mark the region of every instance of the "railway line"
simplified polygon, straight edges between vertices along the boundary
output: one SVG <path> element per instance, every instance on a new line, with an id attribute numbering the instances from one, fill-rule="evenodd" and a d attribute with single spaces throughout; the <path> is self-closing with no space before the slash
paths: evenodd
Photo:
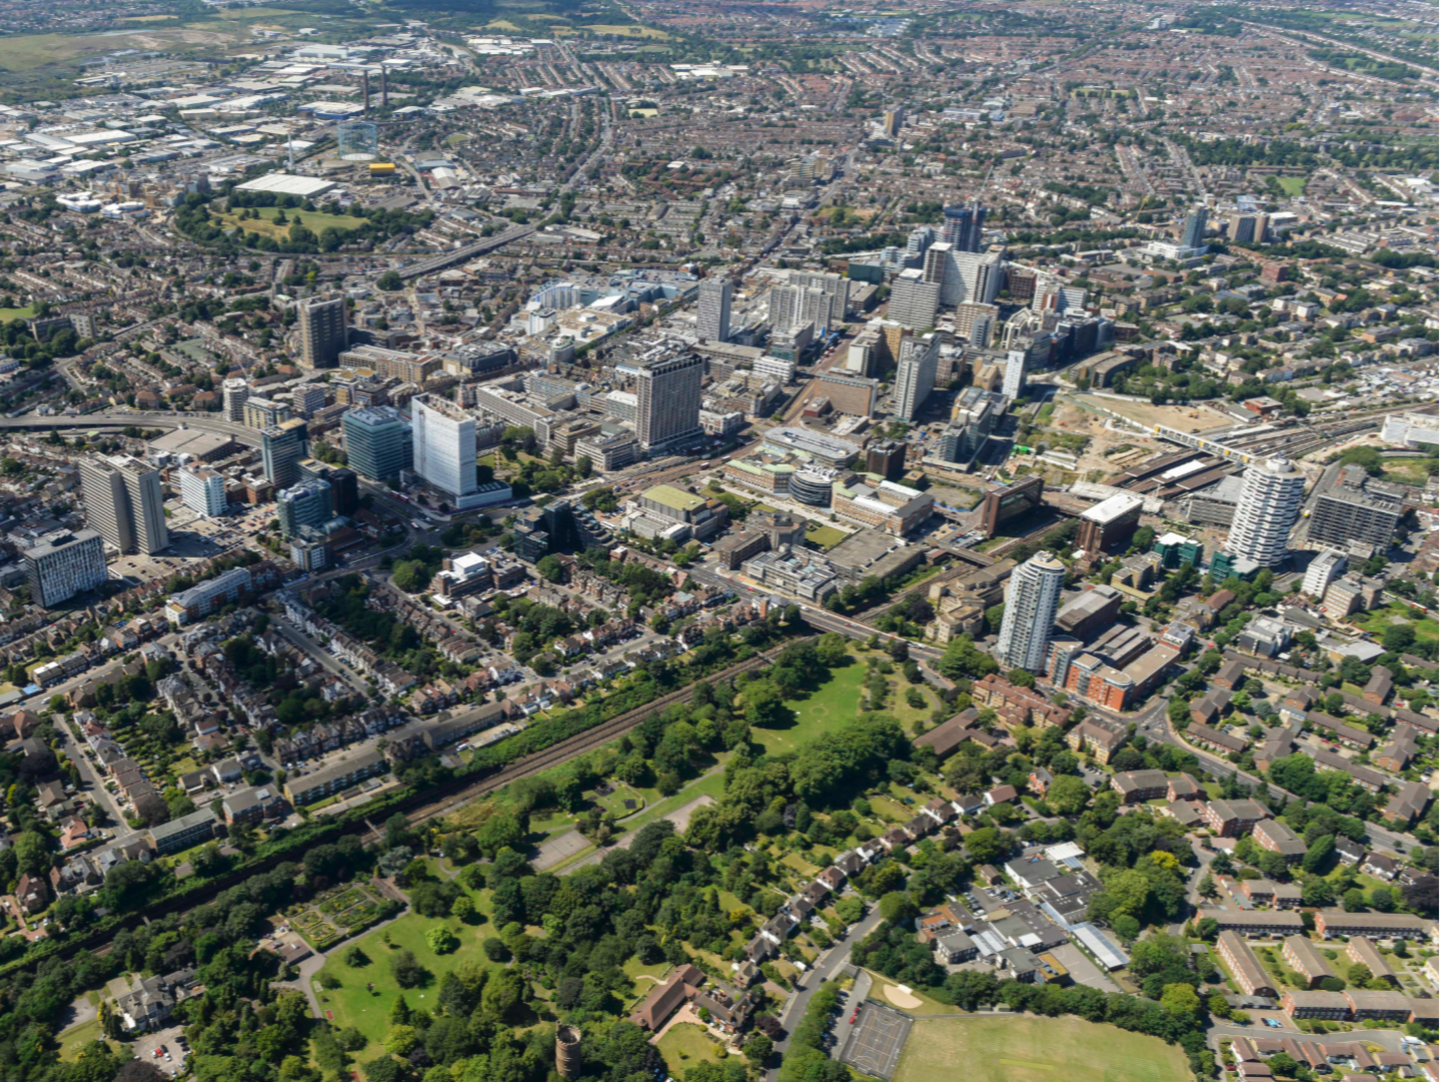
<path id="1" fill-rule="evenodd" d="M 411 826 L 446 816 L 475 800 L 496 791 L 513 782 L 536 774 L 600 747 L 635 728 L 648 716 L 678 702 L 687 701 L 693 693 L 693 684 L 677 690 L 523 758 L 457 792 L 446 794 L 443 801 L 434 801 L 410 811 L 406 816 Z M 785 647 L 781 645 L 723 670 L 706 679 L 717 683 L 740 673 L 763 667 Z M 372 825 L 371 830 L 362 836 L 362 841 L 369 844 L 379 840 L 383 832 Z"/>

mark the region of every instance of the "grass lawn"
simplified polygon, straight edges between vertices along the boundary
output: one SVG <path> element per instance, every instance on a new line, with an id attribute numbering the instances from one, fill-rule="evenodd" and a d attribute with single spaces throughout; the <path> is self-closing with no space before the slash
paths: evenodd
<path id="1" fill-rule="evenodd" d="M 444 974 L 456 970 L 464 959 L 491 966 L 480 948 L 481 941 L 496 932 L 488 921 L 470 926 L 457 920 L 428 918 L 412 912 L 384 927 L 354 941 L 371 960 L 369 965 L 352 969 L 341 960 L 349 945 L 334 954 L 316 977 L 315 988 L 322 1010 L 333 1013 L 333 1025 L 342 1028 L 353 1026 L 368 1037 L 371 1043 L 360 1058 L 369 1058 L 380 1053 L 379 1044 L 388 1028 L 390 1012 L 401 991 L 412 1006 L 429 1008 Z M 402 990 L 396 982 L 389 966 L 392 954 L 401 949 L 410 949 L 433 977 L 426 987 Z M 426 931 L 442 923 L 462 942 L 459 950 L 438 956 L 425 941 Z M 326 991 L 320 984 L 319 977 L 334 977 L 342 983 L 340 988 Z M 389 936 L 389 944 L 382 940 L 382 935 Z M 366 988 L 373 981 L 373 993 Z"/>
<path id="2" fill-rule="evenodd" d="M 1276 178 L 1279 185 L 1287 197 L 1296 197 L 1304 193 L 1307 183 L 1307 178 L 1301 177 L 1282 177 Z"/>
<path id="3" fill-rule="evenodd" d="M 18 319 L 28 319 L 34 317 L 35 311 L 33 304 L 22 308 L 0 308 L 0 323 L 8 323 Z"/>
<path id="4" fill-rule="evenodd" d="M 863 686 L 867 672 L 865 666 L 857 662 L 833 672 L 831 679 L 804 698 L 786 701 L 794 716 L 794 722 L 789 727 L 769 729 L 754 728 L 751 735 L 771 754 L 794 751 L 831 728 L 857 716 L 857 705 L 863 697 Z"/>
<path id="5" fill-rule="evenodd" d="M 1182 1050 L 1157 1038 L 1127 1032 L 1110 1025 L 1091 1023 L 1072 1017 L 1046 1018 L 1028 1014 L 994 1017 L 971 1016 L 952 1019 L 917 1019 L 894 1076 L 894 1082 L 941 1082 L 955 1077 L 957 1064 L 964 1063 L 966 1082 L 1174 1082 L 1190 1073 Z"/>
<path id="6" fill-rule="evenodd" d="M 229 229 L 239 226 L 245 230 L 278 239 L 288 236 L 291 225 L 298 220 L 318 236 L 326 228 L 332 226 L 341 230 L 353 230 L 365 224 L 367 219 L 349 215 L 334 215 L 318 211 L 306 211 L 293 208 L 285 209 L 287 223 L 278 225 L 274 221 L 282 208 L 270 207 L 266 208 L 254 208 L 261 217 L 242 221 L 234 214 L 220 214 L 222 228 Z"/>
<path id="7" fill-rule="evenodd" d="M 806 540 L 827 551 L 840 543 L 849 535 L 832 526 L 823 526 L 806 531 Z"/>
<path id="8" fill-rule="evenodd" d="M 705 1030 L 697 1025 L 686 1023 L 673 1026 L 658 1043 L 657 1047 L 666 1064 L 669 1075 L 674 1078 L 684 1078 L 686 1064 L 701 1062 L 720 1062 L 714 1053 L 715 1043 Z"/>
<path id="9" fill-rule="evenodd" d="M 1403 458 L 1385 459 L 1382 463 L 1386 479 L 1394 482 L 1418 486 L 1423 486 L 1429 475 L 1428 464 L 1433 460 L 1423 457 Z"/>
<path id="10" fill-rule="evenodd" d="M 668 815 L 699 797 L 708 795 L 718 800 L 724 791 L 724 772 L 716 770 L 682 788 L 679 792 L 657 801 L 651 798 L 651 802 L 645 810 L 623 824 L 628 832 L 637 832 L 650 822 Z"/>
<path id="11" fill-rule="evenodd" d="M 1377 636 L 1383 636 L 1385 629 L 1397 622 L 1395 617 L 1401 617 L 1409 622 L 1417 639 L 1431 641 L 1440 640 L 1440 624 L 1433 618 L 1425 617 L 1419 610 L 1415 610 L 1399 602 L 1393 602 L 1387 607 L 1371 611 L 1363 620 L 1351 620 L 1355 625 L 1368 631 Z"/>
<path id="12" fill-rule="evenodd" d="M 74 1062 L 78 1059 L 79 1054 L 100 1038 L 102 1033 L 99 1017 L 71 1028 L 59 1036 L 59 1053 L 61 1061 Z M 109 1046 L 116 1055 L 123 1057 L 131 1054 L 119 1042 L 109 1041 Z"/>
<path id="13" fill-rule="evenodd" d="M 866 970 L 872 978 L 873 982 L 868 998 L 872 1000 L 892 1006 L 907 1013 L 922 1015 L 962 1014 L 961 1010 L 953 1005 L 941 1003 L 919 990 L 912 988 L 909 995 L 921 1002 L 919 1007 L 898 1007 L 886 994 L 886 988 L 898 988 L 897 983 L 872 970 Z"/>

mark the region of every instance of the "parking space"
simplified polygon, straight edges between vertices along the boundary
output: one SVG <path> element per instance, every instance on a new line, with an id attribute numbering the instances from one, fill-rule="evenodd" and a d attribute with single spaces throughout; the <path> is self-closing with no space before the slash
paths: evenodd
<path id="1" fill-rule="evenodd" d="M 1055 948 L 1051 953 L 1065 966 L 1074 982 L 1105 992 L 1119 992 L 1120 988 L 1097 966 L 1074 945 L 1068 943 Z"/>
<path id="2" fill-rule="evenodd" d="M 858 1005 L 858 1016 L 843 1047 L 841 1061 L 866 1075 L 888 1080 L 892 1077 L 913 1023 L 906 1015 L 877 1003 L 868 1001 Z"/>
<path id="3" fill-rule="evenodd" d="M 187 1052 L 183 1045 L 183 1026 L 171 1026 L 163 1029 L 141 1035 L 134 1041 L 134 1054 L 143 1062 L 153 1063 L 162 1073 L 173 1078 L 182 1070 L 182 1061 Z"/>

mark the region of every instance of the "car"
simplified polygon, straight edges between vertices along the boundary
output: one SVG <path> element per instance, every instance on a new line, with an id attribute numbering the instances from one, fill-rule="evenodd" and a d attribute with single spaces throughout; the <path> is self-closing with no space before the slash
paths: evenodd
<path id="1" fill-rule="evenodd" d="M 1265 1025 L 1270 1028 L 1282 1028 L 1279 1022 L 1271 1018 L 1263 1019 Z"/>
<path id="2" fill-rule="evenodd" d="M 848 1022 L 852 1025 L 855 1024 L 858 1018 L 859 1011 L 858 1010 L 852 1014 Z"/>

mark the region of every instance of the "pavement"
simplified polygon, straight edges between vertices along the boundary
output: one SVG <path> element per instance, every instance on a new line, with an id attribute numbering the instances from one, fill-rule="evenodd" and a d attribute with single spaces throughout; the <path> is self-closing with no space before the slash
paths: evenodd
<path id="1" fill-rule="evenodd" d="M 1404 1051 L 1401 1042 L 1402 1033 L 1397 1030 L 1363 1029 L 1348 1033 L 1341 1032 L 1319 1035 L 1275 1030 L 1259 1025 L 1238 1026 L 1230 1024 L 1216 1023 L 1207 1032 L 1207 1043 L 1212 1050 L 1218 1050 L 1220 1037 L 1267 1037 L 1288 1039 L 1303 1043 L 1321 1043 L 1332 1044 L 1350 1041 L 1361 1041 L 1379 1045 L 1387 1051 L 1396 1052 Z"/>
<path id="2" fill-rule="evenodd" d="M 790 1030 L 802 1018 L 816 990 L 827 981 L 834 980 L 848 966 L 851 947 L 862 940 L 882 922 L 878 907 L 873 907 L 865 917 L 835 941 L 833 946 L 820 954 L 807 972 L 803 974 L 803 984 L 786 1002 L 780 1016 L 780 1021 L 786 1032 L 784 1038 L 776 1043 L 775 1048 L 782 1059 L 789 1046 Z M 773 1068 L 767 1075 L 773 1081 L 777 1072 Z"/>

